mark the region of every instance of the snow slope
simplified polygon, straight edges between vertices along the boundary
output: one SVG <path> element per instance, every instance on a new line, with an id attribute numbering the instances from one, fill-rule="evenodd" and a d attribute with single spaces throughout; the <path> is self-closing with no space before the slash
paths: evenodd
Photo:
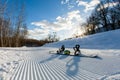
<path id="1" fill-rule="evenodd" d="M 67 47 L 71 48 L 72 47 L 76 45 L 74 44 L 80 44 L 81 46 L 81 48 L 90 49 L 120 49 L 120 39 L 119 35 L 120 33 L 120 29 L 117 30 L 106 32 L 96 34 L 87 36 L 82 38 L 78 38 L 76 39 L 75 37 L 75 39 L 60 41 L 61 42 L 57 42 L 50 44 L 45 45 L 45 46 L 50 47 L 59 47 L 63 44 Z"/>
<path id="2" fill-rule="evenodd" d="M 62 41 L 50 44 L 47 44 L 42 47 L 33 47 L 27 48 L 29 47 L 13 48 L 0 48 L 0 75 L 1 79 L 6 80 L 120 80 L 120 40 L 119 33 L 120 35 L 120 30 L 114 30 L 116 31 L 111 31 L 97 34 L 89 36 L 83 38 L 79 38 L 75 39 Z M 84 54 L 98 54 L 99 56 L 98 58 L 94 58 L 78 57 L 62 55 L 49 54 L 49 51 L 54 51 L 58 49 L 63 43 L 66 47 L 66 49 L 69 49 L 72 53 L 73 51 L 72 47 L 76 44 L 80 44 L 81 46 L 81 53 Z"/>

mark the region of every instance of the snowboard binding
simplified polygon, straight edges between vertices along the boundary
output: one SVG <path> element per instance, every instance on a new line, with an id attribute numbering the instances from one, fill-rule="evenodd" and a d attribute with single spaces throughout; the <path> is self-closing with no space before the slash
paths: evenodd
<path id="1" fill-rule="evenodd" d="M 65 48 L 65 46 L 63 44 L 59 50 L 57 50 L 57 54 L 59 54 L 63 52 L 64 52 Z"/>
<path id="2" fill-rule="evenodd" d="M 80 49 L 80 45 L 78 44 L 76 44 L 74 48 L 73 46 L 74 52 L 75 50 L 74 55 L 76 55 L 76 56 L 81 54 L 79 47 Z"/>

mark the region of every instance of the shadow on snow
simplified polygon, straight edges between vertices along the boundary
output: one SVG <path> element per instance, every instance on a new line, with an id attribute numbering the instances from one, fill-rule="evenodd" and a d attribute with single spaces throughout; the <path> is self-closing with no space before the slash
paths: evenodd
<path id="1" fill-rule="evenodd" d="M 71 57 L 73 58 L 69 60 L 66 64 L 67 69 L 66 70 L 66 74 L 70 76 L 74 76 L 77 75 L 78 71 L 79 71 L 79 67 L 80 57 Z"/>
<path id="2" fill-rule="evenodd" d="M 50 57 L 44 60 L 40 61 L 40 63 L 44 63 L 48 61 L 50 61 L 60 56 L 58 55 L 52 54 Z"/>
<path id="3" fill-rule="evenodd" d="M 79 69 L 79 65 L 80 59 L 82 57 L 74 56 L 70 56 L 71 58 L 67 61 L 65 61 L 66 70 L 66 74 L 71 77 L 74 76 L 76 76 L 78 73 Z M 39 62 L 40 64 L 43 63 L 56 59 L 62 60 L 68 57 L 70 55 L 64 55 L 54 54 L 50 54 L 52 55 L 48 58 Z M 102 58 L 101 57 L 97 57 L 95 58 L 91 58 L 93 59 L 97 59 L 102 60 Z M 58 63 L 59 65 L 59 62 Z"/>

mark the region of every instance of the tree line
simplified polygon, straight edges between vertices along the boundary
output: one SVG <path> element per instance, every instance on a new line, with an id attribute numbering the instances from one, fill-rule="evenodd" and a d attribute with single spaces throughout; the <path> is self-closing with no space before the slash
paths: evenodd
<path id="1" fill-rule="evenodd" d="M 86 31 L 82 34 L 84 35 L 88 35 L 97 33 L 111 30 L 120 29 L 120 0 L 102 0 L 95 8 L 92 12 L 90 16 L 87 18 L 86 22 L 81 25 L 84 29 Z"/>
<path id="2" fill-rule="evenodd" d="M 25 7 L 24 3 L 17 2 L 19 1 L 17 0 L 13 1 L 13 3 L 9 3 L 8 1 L 10 0 L 0 0 L 0 47 L 18 47 L 23 45 L 25 40 L 25 38 L 27 34 L 27 26 L 25 20 Z"/>
<path id="3" fill-rule="evenodd" d="M 45 44 L 45 43 L 49 43 L 59 41 L 59 38 L 57 38 L 56 32 L 51 33 L 53 34 L 48 34 L 48 36 L 44 39 L 43 40 L 29 39 L 27 37 L 28 29 L 27 31 L 26 16 L 26 12 L 25 5 L 24 1 L 18 0 L 11 1 L 11 2 L 10 4 L 9 0 L 0 0 L 0 47 L 14 47 L 29 46 L 41 46 Z"/>
<path id="4" fill-rule="evenodd" d="M 50 43 L 59 41 L 59 37 L 57 36 L 56 32 L 52 32 L 54 33 L 48 34 L 48 36 L 44 39 L 40 40 L 32 39 L 25 39 L 25 41 L 24 46 L 31 47 L 37 47 L 42 46 L 47 43 Z"/>

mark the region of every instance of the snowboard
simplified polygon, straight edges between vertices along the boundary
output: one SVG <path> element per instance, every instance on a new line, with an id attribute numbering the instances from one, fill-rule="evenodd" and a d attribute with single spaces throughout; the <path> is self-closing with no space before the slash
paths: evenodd
<path id="1" fill-rule="evenodd" d="M 88 55 L 80 54 L 74 55 L 70 54 L 70 56 L 74 56 L 83 57 L 93 58 L 97 58 L 99 56 L 95 55 L 92 55 L 94 54 Z"/>
<path id="2" fill-rule="evenodd" d="M 84 57 L 93 58 L 97 58 L 99 56 L 96 54 L 91 54 L 87 55 L 83 54 L 75 54 L 77 55 L 72 54 L 68 54 L 58 53 L 54 51 L 49 51 L 49 54 L 53 54 L 60 55 L 72 56 L 79 57 Z"/>

